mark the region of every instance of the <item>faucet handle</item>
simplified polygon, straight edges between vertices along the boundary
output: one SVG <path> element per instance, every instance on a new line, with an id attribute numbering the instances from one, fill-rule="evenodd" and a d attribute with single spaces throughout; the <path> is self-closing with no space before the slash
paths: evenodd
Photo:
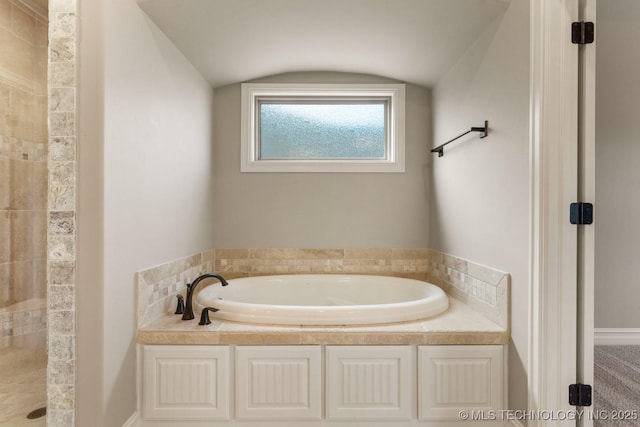
<path id="1" fill-rule="evenodd" d="M 210 319 L 209 318 L 209 311 L 215 312 L 219 311 L 219 309 L 212 307 L 206 307 L 202 310 L 201 317 L 199 323 L 199 325 L 207 325 L 211 323 Z"/>
<path id="2" fill-rule="evenodd" d="M 174 314 L 183 314 L 184 312 L 185 307 L 184 303 L 184 299 L 183 295 L 179 294 L 177 296 L 176 294 L 177 300 L 177 305 L 176 310 Z"/>

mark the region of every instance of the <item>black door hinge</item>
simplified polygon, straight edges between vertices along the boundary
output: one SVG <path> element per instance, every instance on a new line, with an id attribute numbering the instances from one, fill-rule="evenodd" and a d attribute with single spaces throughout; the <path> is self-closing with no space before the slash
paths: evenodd
<path id="1" fill-rule="evenodd" d="M 569 404 L 573 406 L 592 406 L 592 389 L 591 385 L 579 384 L 570 384 L 569 387 Z"/>
<path id="2" fill-rule="evenodd" d="M 572 22 L 571 35 L 572 43 L 581 45 L 593 43 L 595 31 L 593 22 L 579 22 Z"/>
<path id="3" fill-rule="evenodd" d="M 577 203 L 571 203 L 570 208 L 570 224 L 587 225 L 593 223 L 593 204 L 589 203 L 579 202 Z"/>

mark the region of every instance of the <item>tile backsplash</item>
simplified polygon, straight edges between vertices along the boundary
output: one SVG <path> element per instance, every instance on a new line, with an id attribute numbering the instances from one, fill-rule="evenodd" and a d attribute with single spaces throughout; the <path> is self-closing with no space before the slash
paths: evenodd
<path id="1" fill-rule="evenodd" d="M 310 249 L 292 248 L 216 248 L 138 272 L 138 324 L 140 328 L 162 314 L 175 311 L 176 295 L 185 291 L 186 284 L 204 272 L 216 272 L 228 279 L 263 275 L 286 274 L 367 274 L 402 277 L 428 281 L 439 286 L 451 295 L 472 307 L 503 328 L 508 328 L 509 275 L 498 270 L 431 249 L 423 248 Z"/>

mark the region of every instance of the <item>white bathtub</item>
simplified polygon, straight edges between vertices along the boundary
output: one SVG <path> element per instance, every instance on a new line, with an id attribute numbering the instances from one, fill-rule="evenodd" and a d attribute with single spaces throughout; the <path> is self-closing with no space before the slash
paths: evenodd
<path id="1" fill-rule="evenodd" d="M 309 275 L 282 275 L 253 277 L 229 280 L 229 286 L 223 287 L 216 283 L 201 290 L 196 297 L 196 308 L 213 307 L 220 309 L 211 315 L 216 318 L 249 323 L 287 325 L 364 325 L 416 320 L 436 315 L 448 309 L 448 297 L 438 286 L 422 281 L 393 277 L 358 275 L 313 274 Z"/>

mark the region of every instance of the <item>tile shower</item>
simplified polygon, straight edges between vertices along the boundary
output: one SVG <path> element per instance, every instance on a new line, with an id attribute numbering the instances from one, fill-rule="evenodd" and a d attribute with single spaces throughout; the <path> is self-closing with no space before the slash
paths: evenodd
<path id="1" fill-rule="evenodd" d="M 47 37 L 48 27 L 46 1 L 0 0 L 0 234 L 0 326 L 2 330 L 2 341 L 0 345 L 0 426 L 44 425 L 46 418 L 26 419 L 29 412 L 46 406 L 46 318 L 47 185 L 48 180 L 47 117 Z"/>

